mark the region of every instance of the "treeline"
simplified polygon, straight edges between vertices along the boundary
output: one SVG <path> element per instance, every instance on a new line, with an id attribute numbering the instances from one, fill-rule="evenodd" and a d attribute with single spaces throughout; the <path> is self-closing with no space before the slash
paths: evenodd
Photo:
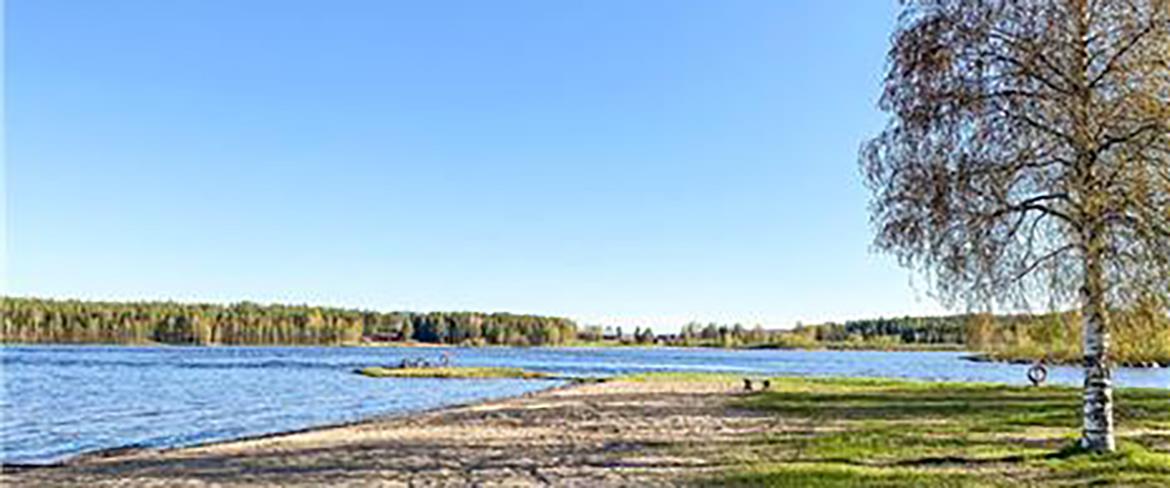
<path id="1" fill-rule="evenodd" d="M 830 323 L 805 327 L 810 330 L 817 342 L 859 342 L 890 341 L 902 344 L 937 345 L 961 345 L 965 343 L 966 327 L 969 315 L 953 315 L 949 316 L 884 318 L 849 321 L 840 324 Z"/>
<path id="2" fill-rule="evenodd" d="M 632 333 L 628 333 L 621 327 L 589 325 L 580 329 L 578 336 L 579 343 L 588 344 L 612 343 L 616 345 L 649 345 L 661 342 L 662 337 L 656 335 L 650 327 L 643 328 L 639 326 L 635 327 Z"/>
<path id="3" fill-rule="evenodd" d="M 1083 326 L 1079 311 L 1036 315 L 995 316 L 988 314 L 973 315 L 967 323 L 967 348 L 983 353 L 990 359 L 1009 361 L 1032 361 L 1040 359 L 1055 363 L 1079 364 L 1082 359 Z M 1117 364 L 1135 366 L 1170 366 L 1170 321 L 1165 312 L 1153 307 L 1140 306 L 1128 311 L 1113 311 L 1110 315 L 1109 331 L 1111 335 L 1110 356 Z"/>
<path id="4" fill-rule="evenodd" d="M 711 323 L 705 325 L 697 322 L 689 322 L 682 327 L 678 336 L 672 337 L 669 342 L 675 345 L 690 346 L 725 347 L 736 347 L 751 344 L 757 344 L 768 341 L 771 333 L 758 324 L 750 329 L 741 324 L 730 325 Z"/>
<path id="5" fill-rule="evenodd" d="M 395 341 L 410 340 L 429 343 L 475 345 L 511 345 L 528 346 L 559 345 L 573 342 L 577 335 L 577 325 L 567 318 L 503 313 L 453 312 L 410 313 L 396 312 L 382 315 L 382 320 L 366 328 L 367 337 Z"/>
<path id="6" fill-rule="evenodd" d="M 380 312 L 301 305 L 265 305 L 243 302 L 228 305 L 163 302 L 101 302 L 2 297 L 0 301 L 0 342 L 39 343 L 69 343 L 273 345 L 340 345 L 367 342 L 398 342 L 413 341 L 444 344 L 555 345 L 572 341 L 576 336 L 576 323 L 566 318 L 514 314 L 465 312 L 445 313 Z"/>
<path id="7" fill-rule="evenodd" d="M 739 324 L 732 325 L 689 323 L 683 326 L 679 335 L 667 338 L 668 343 L 686 346 L 802 348 L 874 348 L 879 349 L 929 347 L 958 348 L 965 343 L 967 315 L 953 316 L 884 318 L 812 325 L 797 325 L 794 329 L 768 330 L 759 325 L 749 328 Z"/>
<path id="8" fill-rule="evenodd" d="M 1082 326 L 1078 312 L 1006 315 L 968 314 L 945 316 L 884 318 L 799 326 L 785 330 L 766 330 L 758 326 L 749 329 L 739 325 L 700 324 L 692 322 L 684 326 L 679 335 L 662 338 L 666 344 L 689 346 L 801 349 L 965 349 L 981 353 L 989 359 L 1009 361 L 1034 361 L 1042 358 L 1055 363 L 1079 363 L 1082 356 Z M 1111 359 L 1121 365 L 1144 366 L 1160 365 L 1170 367 L 1170 318 L 1165 309 L 1154 304 L 1141 304 L 1129 310 L 1115 310 L 1110 313 Z"/>

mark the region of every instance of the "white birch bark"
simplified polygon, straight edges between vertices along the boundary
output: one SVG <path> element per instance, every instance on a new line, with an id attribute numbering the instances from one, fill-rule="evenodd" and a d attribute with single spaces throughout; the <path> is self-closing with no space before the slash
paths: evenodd
<path id="1" fill-rule="evenodd" d="M 1095 452 L 1110 452 L 1115 450 L 1112 377 L 1108 356 L 1110 337 L 1108 329 L 1101 264 L 1098 253 L 1093 251 L 1099 248 L 1099 239 L 1090 239 L 1085 268 L 1085 282 L 1082 292 L 1084 386 L 1083 399 L 1083 431 L 1081 445 L 1084 449 Z"/>

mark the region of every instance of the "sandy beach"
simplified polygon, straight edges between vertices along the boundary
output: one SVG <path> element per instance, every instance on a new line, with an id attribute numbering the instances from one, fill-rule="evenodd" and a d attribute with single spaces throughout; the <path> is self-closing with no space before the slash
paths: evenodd
<path id="1" fill-rule="evenodd" d="M 58 467 L 11 470 L 0 476 L 0 486 L 551 486 L 673 486 L 694 483 L 726 466 L 726 444 L 743 442 L 759 433 L 780 428 L 778 418 L 729 406 L 727 401 L 742 393 L 738 384 L 726 382 L 653 381 L 616 381 L 569 386 L 521 397 L 318 430 L 174 450 L 144 450 L 99 457 L 83 457 Z"/>

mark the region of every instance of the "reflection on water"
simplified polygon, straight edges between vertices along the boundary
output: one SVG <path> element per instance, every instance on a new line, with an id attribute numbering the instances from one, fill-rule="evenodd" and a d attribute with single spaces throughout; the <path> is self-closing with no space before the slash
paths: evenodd
<path id="1" fill-rule="evenodd" d="M 718 371 L 751 374 L 900 377 L 936 381 L 984 381 L 1024 384 L 1027 366 L 964 362 L 956 352 L 920 352 L 736 351 L 688 349 L 425 348 L 229 347 L 214 348 L 71 346 L 6 346 L 0 349 L 4 393 L 0 398 L 0 460 L 11 463 L 41 463 L 58 461 L 88 451 L 133 446 L 156 447 L 186 445 L 351 421 L 378 415 L 420 410 L 524 393 L 554 386 L 557 382 L 502 379 L 482 380 L 374 379 L 352 374 L 354 368 L 379 364 L 394 364 L 407 357 L 434 357 L 451 350 L 457 364 L 471 366 L 512 366 L 567 375 L 598 376 L 647 371 Z M 1170 370 L 1121 370 L 1116 375 L 1118 385 L 1170 388 Z M 1075 385 L 1081 381 L 1077 368 L 1055 367 L 1050 373 L 1050 382 Z"/>

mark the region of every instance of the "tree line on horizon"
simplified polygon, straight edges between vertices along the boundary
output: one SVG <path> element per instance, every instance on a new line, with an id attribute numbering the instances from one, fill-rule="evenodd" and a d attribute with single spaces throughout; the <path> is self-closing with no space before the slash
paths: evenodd
<path id="1" fill-rule="evenodd" d="M 741 347 L 809 348 L 832 346 L 885 349 L 901 346 L 917 346 L 958 347 L 964 344 L 967 315 L 933 317 L 898 317 L 867 319 L 811 325 L 798 324 L 794 329 L 765 329 L 760 324 L 749 328 L 737 323 L 732 325 L 692 322 L 685 324 L 678 335 L 670 338 L 669 343 L 686 346 Z"/>
<path id="2" fill-rule="evenodd" d="M 19 343 L 80 343 L 230 345 L 349 345 L 364 342 L 415 342 L 467 345 L 556 345 L 571 342 L 577 337 L 577 325 L 568 318 L 502 313 L 456 312 L 381 312 L 303 305 L 261 304 L 242 302 L 227 305 L 198 303 L 154 302 L 114 302 L 8 297 L 1 297 L 0 342 Z"/>
<path id="3" fill-rule="evenodd" d="M 1079 364 L 1083 357 L 1083 320 L 1079 311 L 1038 314 L 1003 315 L 979 314 L 971 315 L 967 323 L 965 344 L 971 350 L 981 352 L 993 359 L 1011 361 L 1044 359 L 1049 362 L 1072 364 Z M 1115 342 L 1108 358 L 1115 363 L 1132 366 L 1145 366 L 1158 365 L 1170 367 L 1170 319 L 1164 311 L 1148 307 L 1139 307 L 1134 309 L 1112 311 L 1109 331 Z"/>
<path id="4" fill-rule="evenodd" d="M 1078 311 L 1029 314 L 1025 313 L 1009 314 L 971 313 L 941 316 L 910 316 L 868 319 L 797 326 L 791 329 L 764 329 L 760 324 L 748 329 L 740 324 L 728 325 L 692 322 L 683 326 L 679 334 L 660 338 L 661 343 L 682 346 L 744 348 L 815 349 L 821 348 L 894 350 L 899 349 L 963 349 L 984 354 L 992 359 L 1010 361 L 1046 360 L 1050 362 L 1072 364 L 1078 363 L 1082 356 L 1082 322 Z M 1161 365 L 1170 366 L 1170 319 L 1164 311 L 1152 305 L 1113 311 L 1114 320 L 1109 329 L 1117 341 L 1111 359 L 1119 364 L 1137 366 Z"/>
<path id="5" fill-rule="evenodd" d="M 648 345 L 661 343 L 667 336 L 656 335 L 651 327 L 636 326 L 630 334 L 622 326 L 615 326 L 587 325 L 579 329 L 578 340 L 584 343 L 600 343 L 609 342 L 624 345 Z"/>
<path id="6" fill-rule="evenodd" d="M 661 345 L 735 348 L 746 347 L 804 349 L 826 348 L 871 349 L 963 348 L 1003 360 L 1034 360 L 1043 358 L 1054 362 L 1073 363 L 1081 357 L 1081 329 L 1078 312 L 994 315 L 982 313 L 919 317 L 909 316 L 833 322 L 777 330 L 754 326 L 690 322 L 677 333 L 656 335 L 649 327 L 623 331 L 621 327 L 581 326 L 566 318 L 504 313 L 453 312 L 379 312 L 301 305 L 262 305 L 245 301 L 227 305 L 166 302 L 103 302 L 3 297 L 0 322 L 0 343 L 82 343 L 228 345 L 350 345 L 365 342 L 415 342 L 439 344 L 536 346 L 607 342 L 622 345 Z M 1111 332 L 1119 339 L 1113 360 L 1130 365 L 1170 364 L 1170 319 L 1155 311 L 1136 309 L 1128 312 L 1116 311 Z"/>

